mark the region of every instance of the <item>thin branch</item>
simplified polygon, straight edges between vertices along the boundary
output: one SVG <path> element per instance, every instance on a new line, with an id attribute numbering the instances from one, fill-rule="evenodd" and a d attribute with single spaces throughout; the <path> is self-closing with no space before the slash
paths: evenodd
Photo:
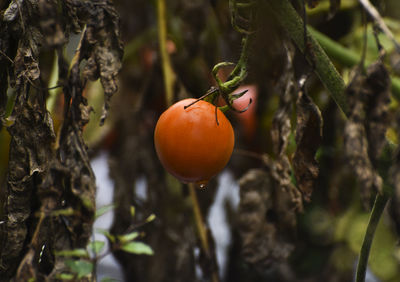
<path id="1" fill-rule="evenodd" d="M 396 40 L 393 34 L 390 30 L 385 23 L 383 19 L 375 7 L 371 4 L 369 0 L 359 0 L 360 3 L 369 14 L 375 21 L 384 34 L 391 40 L 395 47 L 398 53 L 399 52 L 400 54 L 400 46 L 398 42 Z"/>
<path id="2" fill-rule="evenodd" d="M 6 58 L 11 64 L 14 64 L 14 62 L 6 53 L 1 50 L 0 49 L 0 54 Z"/>
<path id="3" fill-rule="evenodd" d="M 204 223 L 204 221 L 198 201 L 194 185 L 195 184 L 191 183 L 188 186 L 191 199 L 192 199 L 192 203 L 193 209 L 196 225 L 201 243 L 203 251 L 204 251 L 208 259 L 212 259 L 212 256 L 208 239 L 207 230 L 206 226 Z M 212 282 L 218 282 L 219 278 L 217 272 L 213 270 L 212 277 Z"/>

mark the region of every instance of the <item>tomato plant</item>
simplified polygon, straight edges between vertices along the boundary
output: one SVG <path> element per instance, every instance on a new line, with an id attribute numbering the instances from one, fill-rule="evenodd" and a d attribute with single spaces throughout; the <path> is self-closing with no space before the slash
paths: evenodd
<path id="1" fill-rule="evenodd" d="M 154 139 L 156 151 L 161 162 L 167 171 L 184 183 L 205 183 L 223 169 L 229 160 L 233 150 L 234 144 L 234 133 L 230 122 L 220 110 L 210 103 L 201 100 L 186 108 L 184 107 L 195 101 L 195 99 L 184 99 L 174 104 L 161 115 L 155 128 Z"/>

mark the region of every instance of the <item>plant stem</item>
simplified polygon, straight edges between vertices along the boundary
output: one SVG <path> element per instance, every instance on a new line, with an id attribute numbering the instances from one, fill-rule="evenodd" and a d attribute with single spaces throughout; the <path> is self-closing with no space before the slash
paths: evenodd
<path id="1" fill-rule="evenodd" d="M 205 226 L 204 221 L 199 204 L 196 193 L 196 187 L 195 189 L 194 184 L 191 183 L 189 184 L 188 184 L 190 196 L 192 200 L 192 204 L 196 225 L 197 229 L 203 250 L 208 258 L 210 259 L 212 255 L 210 249 L 208 238 L 206 224 Z M 213 270 L 212 277 L 212 281 L 214 282 L 218 282 L 219 280 L 218 274 L 214 271 Z"/>
<path id="2" fill-rule="evenodd" d="M 353 51 L 349 49 L 344 47 L 335 41 L 311 27 L 312 26 L 308 26 L 308 30 L 313 37 L 319 42 L 327 54 L 339 63 L 344 66 L 348 67 L 352 67 L 359 63 L 361 59 L 361 55 L 360 55 Z M 391 79 L 392 83 L 391 88 L 393 96 L 398 100 L 400 100 L 400 78 L 392 76 Z M 367 60 L 365 63 L 366 66 L 370 65 L 372 62 Z"/>
<path id="3" fill-rule="evenodd" d="M 345 84 L 342 78 L 322 48 L 309 32 L 307 34 L 308 42 L 309 46 L 306 47 L 304 40 L 304 25 L 302 20 L 288 0 L 270 0 L 266 2 L 270 7 L 278 22 L 287 32 L 299 49 L 303 52 L 310 63 L 315 66 L 315 72 L 321 81 L 328 90 L 338 106 L 347 117 L 349 110 L 345 95 Z"/>
<path id="4" fill-rule="evenodd" d="M 356 274 L 356 282 L 364 282 L 367 268 L 369 255 L 375 232 L 382 214 L 389 198 L 388 194 L 384 192 L 383 194 L 377 194 L 372 210 L 362 245 L 360 252 L 359 260 L 358 262 Z"/>
<path id="5" fill-rule="evenodd" d="M 175 74 L 172 68 L 170 58 L 167 49 L 167 30 L 166 15 L 166 11 L 165 0 L 158 0 L 157 3 L 158 32 L 159 43 L 159 47 L 162 63 L 162 67 L 164 82 L 164 86 L 166 93 L 166 103 L 169 107 L 173 101 L 173 87 L 176 79 Z"/>
<path id="6" fill-rule="evenodd" d="M 192 205 L 197 228 L 203 249 L 208 256 L 210 255 L 209 250 L 209 245 L 207 235 L 206 226 L 205 226 L 203 217 L 201 212 L 196 193 L 195 189 L 194 184 L 190 183 L 189 185 L 188 183 L 189 188 L 189 192 L 192 200 Z"/>

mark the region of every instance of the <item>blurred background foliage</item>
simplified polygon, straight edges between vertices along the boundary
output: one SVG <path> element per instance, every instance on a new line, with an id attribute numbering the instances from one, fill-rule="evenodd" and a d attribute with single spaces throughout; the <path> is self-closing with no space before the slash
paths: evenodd
<path id="1" fill-rule="evenodd" d="M 111 175 L 116 185 L 115 200 L 118 205 L 113 230 L 117 232 L 132 223 L 124 215 L 124 206 L 137 206 L 139 220 L 154 211 L 161 222 L 144 227 L 149 245 L 155 244 L 151 234 L 172 226 L 175 231 L 191 221 L 190 203 L 185 188 L 163 171 L 155 156 L 152 141 L 153 130 L 158 117 L 166 107 L 165 103 L 160 58 L 158 47 L 156 1 L 138 0 L 114 0 L 120 14 L 123 39 L 125 43 L 123 67 L 119 77 L 119 91 L 112 99 L 109 117 L 103 127 L 99 126 L 103 96 L 99 81 L 87 84 L 85 95 L 94 110 L 84 136 L 92 156 L 103 150 L 110 152 Z M 324 119 L 322 144 L 317 154 L 320 170 L 318 181 L 310 202 L 304 204 L 304 212 L 299 213 L 295 247 L 287 266 L 297 281 L 351 281 L 370 213 L 362 207 L 357 181 L 349 168 L 343 152 L 343 116 L 318 79 L 312 76 L 307 85 L 308 92 L 320 109 Z M 234 31 L 229 20 L 228 0 L 193 1 L 175 0 L 167 1 L 168 49 L 177 78 L 174 101 L 186 97 L 200 97 L 214 82 L 210 73 L 213 66 L 219 61 L 236 61 L 240 53 L 240 34 Z M 263 8 L 260 13 L 255 40 L 251 47 L 248 71 L 245 87 L 254 89 L 256 96 L 250 116 L 227 113 L 234 126 L 237 138 L 234 153 L 228 168 L 238 180 L 249 168 L 263 168 L 262 160 L 252 155 L 273 154 L 270 132 L 272 120 L 280 102 L 276 84 L 284 71 L 285 51 L 282 47 L 283 42 L 288 40 L 269 11 Z M 307 7 L 308 23 L 328 37 L 359 55 L 363 50 L 364 27 L 361 5 L 355 0 L 342 0 L 334 16 L 327 20 L 330 9 L 330 0 L 315 1 L 315 8 Z M 400 250 L 395 225 L 389 215 L 385 212 L 377 230 L 370 257 L 370 270 L 379 281 L 400 281 Z M 234 242 L 228 258 L 226 281 L 265 281 L 272 278 L 286 280 L 280 276 L 269 273 L 254 273 L 251 267 L 241 261 Z M 128 281 L 167 281 L 147 273 L 141 278 L 140 265 L 148 263 L 157 268 L 156 259 L 136 257 L 130 261 L 128 255 L 116 254 L 124 268 Z M 396 0 L 373 1 L 396 39 L 400 42 L 400 2 Z M 386 36 L 379 33 L 379 39 L 386 52 L 385 62 L 392 76 L 400 76 L 400 55 Z M 62 119 L 63 100 L 61 90 L 50 90 L 47 106 L 53 117 L 56 133 Z M 4 183 L 7 170 L 9 138 L 7 130 L 4 126 L 0 132 L 0 183 Z M 48 86 L 54 85 L 57 80 L 54 54 L 42 53 L 41 69 Z M 371 19 L 367 18 L 366 62 L 371 62 L 378 58 L 378 49 L 374 38 Z M 199 192 L 202 210 L 206 214 L 213 201 L 217 185 L 215 179 L 206 190 Z M 148 197 L 144 201 L 135 197 L 135 180 L 145 177 L 148 187 Z M 352 68 L 332 59 L 344 79 L 348 83 Z M 386 134 L 389 140 L 397 144 L 396 126 L 392 126 Z M 156 245 L 154 257 L 162 256 L 164 261 L 171 255 Z M 291 157 L 296 147 L 293 131 L 287 153 Z M 78 36 L 65 51 L 70 59 L 77 43 Z M 393 115 L 399 110 L 398 102 L 392 98 L 391 111 Z M 233 222 L 236 210 L 228 207 L 229 222 Z M 180 230 L 194 237 L 194 231 L 188 231 L 186 227 Z M 165 248 L 172 244 L 168 238 Z M 192 242 L 188 242 L 192 247 L 196 239 L 192 238 Z M 119 201 L 125 196 L 125 204 Z M 163 275 L 169 271 L 162 270 Z M 296 121 L 293 115 L 292 124 Z M 4 200 L 4 189 L 1 194 Z"/>

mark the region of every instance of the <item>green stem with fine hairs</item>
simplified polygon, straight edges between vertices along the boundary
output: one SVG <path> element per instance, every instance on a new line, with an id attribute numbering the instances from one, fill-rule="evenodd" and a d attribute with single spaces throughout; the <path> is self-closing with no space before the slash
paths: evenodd
<path id="1" fill-rule="evenodd" d="M 307 31 L 307 43 L 305 42 L 304 29 L 304 25 L 303 21 L 291 4 L 288 0 L 270 0 L 265 2 L 269 6 L 278 22 L 286 31 L 290 37 L 301 51 L 303 52 L 310 63 L 315 66 L 315 72 L 323 84 L 328 90 L 338 106 L 347 117 L 349 109 L 345 95 L 345 84 L 342 78 L 325 52 L 311 34 Z M 311 52 L 307 52 L 307 50 L 311 50 Z"/>

